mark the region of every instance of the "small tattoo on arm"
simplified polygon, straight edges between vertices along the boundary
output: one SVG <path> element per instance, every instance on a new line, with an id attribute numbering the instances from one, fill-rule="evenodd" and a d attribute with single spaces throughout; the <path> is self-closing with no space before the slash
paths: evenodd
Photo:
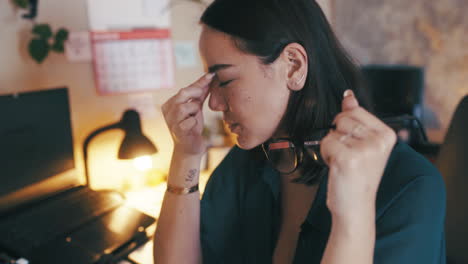
<path id="1" fill-rule="evenodd" d="M 187 182 L 192 182 L 196 175 L 198 171 L 197 169 L 192 169 L 190 170 L 189 171 L 189 172 L 185 180 Z"/>

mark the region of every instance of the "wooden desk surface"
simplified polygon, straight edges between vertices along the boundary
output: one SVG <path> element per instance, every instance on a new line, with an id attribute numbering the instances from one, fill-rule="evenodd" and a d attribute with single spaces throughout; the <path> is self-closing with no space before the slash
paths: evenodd
<path id="1" fill-rule="evenodd" d="M 165 182 L 153 187 L 148 187 L 138 190 L 126 192 L 126 204 L 157 219 L 159 215 L 167 185 Z M 153 264 L 153 241 L 151 240 L 133 252 L 129 257 L 134 261 L 140 264 Z M 203 171 L 200 176 L 200 194 L 202 194 L 211 173 L 211 171 Z M 157 224 L 155 224 L 147 230 L 149 233 L 153 234 Z M 122 261 L 117 264 L 133 264 L 130 262 L 126 261 Z"/>

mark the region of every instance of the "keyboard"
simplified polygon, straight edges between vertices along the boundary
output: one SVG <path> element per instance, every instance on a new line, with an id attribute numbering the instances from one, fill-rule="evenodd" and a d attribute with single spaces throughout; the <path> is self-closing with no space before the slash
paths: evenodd
<path id="1" fill-rule="evenodd" d="M 123 203 L 123 199 L 121 195 L 115 192 L 101 192 L 93 191 L 87 188 L 81 188 L 71 192 L 55 197 L 23 211 L 5 220 L 0 219 L 0 242 L 3 246 L 19 252 L 25 254 L 51 240 L 56 238 L 61 235 L 66 235 L 84 224 L 102 215 L 119 206 Z"/>

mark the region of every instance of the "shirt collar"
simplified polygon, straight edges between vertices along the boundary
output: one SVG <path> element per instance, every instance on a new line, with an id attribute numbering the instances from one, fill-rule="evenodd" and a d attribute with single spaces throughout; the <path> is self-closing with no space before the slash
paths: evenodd
<path id="1" fill-rule="evenodd" d="M 264 165 L 259 167 L 259 171 L 261 176 L 263 180 L 269 187 L 272 192 L 275 202 L 279 202 L 280 188 L 280 176 L 278 172 L 267 162 L 264 162 Z"/>

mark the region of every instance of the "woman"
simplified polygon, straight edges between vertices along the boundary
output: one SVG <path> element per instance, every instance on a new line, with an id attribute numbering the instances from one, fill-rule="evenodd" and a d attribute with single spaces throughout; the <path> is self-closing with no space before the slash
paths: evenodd
<path id="1" fill-rule="evenodd" d="M 433 166 L 403 143 L 397 142 L 395 132 L 366 110 L 365 101 L 360 91 L 359 72 L 340 46 L 317 3 L 312 0 L 216 0 L 203 12 L 200 51 L 208 73 L 193 84 L 181 90 L 164 104 L 163 112 L 174 141 L 174 148 L 166 192 L 155 236 L 155 263 L 348 263 L 445 263 L 444 217 L 445 213 L 445 193 L 442 178 Z M 201 202 L 198 191 L 200 160 L 208 144 L 202 136 L 203 123 L 202 106 L 209 95 L 209 108 L 223 113 L 224 120 L 237 137 L 237 143 L 211 176 Z"/>

